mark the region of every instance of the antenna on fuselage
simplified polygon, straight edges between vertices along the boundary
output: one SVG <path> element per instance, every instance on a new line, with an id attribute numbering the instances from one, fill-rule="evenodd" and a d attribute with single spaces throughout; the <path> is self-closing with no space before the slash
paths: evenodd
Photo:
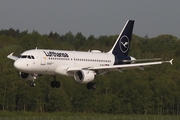
<path id="1" fill-rule="evenodd" d="M 36 47 L 35 49 L 37 50 L 39 48 Z"/>

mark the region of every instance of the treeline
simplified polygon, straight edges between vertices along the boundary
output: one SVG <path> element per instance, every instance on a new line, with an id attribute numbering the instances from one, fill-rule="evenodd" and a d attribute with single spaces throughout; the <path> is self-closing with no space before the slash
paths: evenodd
<path id="1" fill-rule="evenodd" d="M 177 37 L 170 35 L 161 35 L 155 38 L 141 37 L 133 35 L 131 44 L 130 55 L 138 59 L 151 58 L 161 58 L 164 60 L 169 60 L 174 57 L 173 66 L 167 63 L 168 64 L 159 65 L 146 68 L 144 71 L 137 69 L 124 71 L 123 73 L 115 72 L 111 72 L 104 75 L 96 77 L 95 80 L 97 86 L 97 90 L 87 90 L 85 84 L 80 84 L 75 81 L 73 77 L 59 76 L 57 78 L 61 83 L 61 87 L 58 89 L 52 89 L 49 83 L 53 80 L 52 76 L 45 75 L 36 80 L 37 87 L 30 87 L 29 85 L 30 81 L 23 80 L 19 77 L 19 73 L 13 66 L 13 61 L 6 58 L 12 52 L 17 56 L 24 51 L 28 49 L 34 49 L 37 47 L 43 49 L 54 49 L 77 50 L 81 50 L 86 51 L 96 49 L 106 52 L 112 47 L 118 35 L 106 36 L 101 36 L 97 38 L 92 35 L 86 38 L 79 32 L 74 36 L 70 31 L 64 35 L 52 32 L 48 34 L 42 35 L 35 31 L 31 32 L 25 31 L 20 32 L 19 30 L 9 29 L 9 30 L 0 30 L 0 106 L 0 111 L 21 111 L 44 112 L 74 112 L 98 113 L 117 114 L 180 114 L 180 45 L 180 41 Z"/>

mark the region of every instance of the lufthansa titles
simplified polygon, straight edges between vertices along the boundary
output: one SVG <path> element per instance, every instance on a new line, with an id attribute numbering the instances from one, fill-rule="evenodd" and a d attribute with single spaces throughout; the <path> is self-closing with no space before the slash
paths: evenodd
<path id="1" fill-rule="evenodd" d="M 47 57 L 68 57 L 70 56 L 66 53 L 62 53 L 60 52 L 48 51 L 50 52 L 43 51 Z"/>

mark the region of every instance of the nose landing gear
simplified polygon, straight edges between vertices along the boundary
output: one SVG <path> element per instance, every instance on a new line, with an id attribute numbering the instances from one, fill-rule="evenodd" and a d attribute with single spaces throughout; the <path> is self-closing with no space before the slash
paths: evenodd
<path id="1" fill-rule="evenodd" d="M 36 85 L 36 83 L 35 82 L 31 82 L 30 85 L 31 87 L 35 87 Z"/>
<path id="2" fill-rule="evenodd" d="M 30 75 L 33 77 L 33 82 L 30 83 L 31 88 L 32 87 L 35 87 L 36 85 L 35 80 L 38 76 L 38 74 L 34 74 L 36 73 Z"/>

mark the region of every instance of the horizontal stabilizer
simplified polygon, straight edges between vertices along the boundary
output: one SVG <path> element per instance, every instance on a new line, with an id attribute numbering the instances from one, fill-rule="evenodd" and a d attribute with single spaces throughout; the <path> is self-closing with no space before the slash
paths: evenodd
<path id="1" fill-rule="evenodd" d="M 126 63 L 132 62 L 132 63 L 136 62 L 140 62 L 151 61 L 157 61 L 162 59 L 160 58 L 153 58 L 149 59 L 141 59 L 129 60 L 123 60 L 124 63 L 128 62 Z"/>

